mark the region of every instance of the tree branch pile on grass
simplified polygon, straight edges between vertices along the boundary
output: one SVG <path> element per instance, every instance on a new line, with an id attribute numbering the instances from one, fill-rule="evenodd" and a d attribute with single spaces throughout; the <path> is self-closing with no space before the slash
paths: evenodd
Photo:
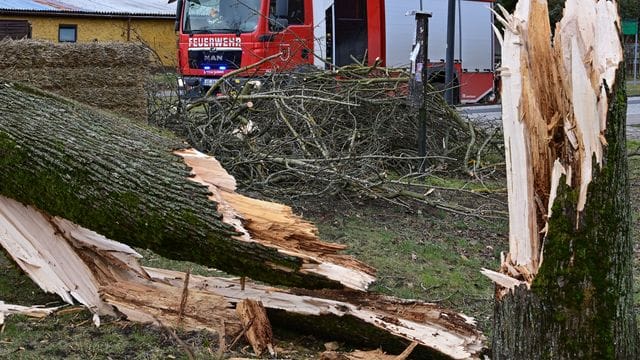
<path id="1" fill-rule="evenodd" d="M 0 79 L 25 83 L 107 110 L 141 121 L 147 121 L 147 99 L 144 86 L 148 79 L 152 64 L 151 51 L 142 44 L 117 42 L 63 43 L 55 43 L 47 41 L 26 39 L 20 40 L 5 39 L 0 41 Z"/>
<path id="2" fill-rule="evenodd" d="M 151 122 L 172 130 L 187 138 L 190 144 L 202 152 L 214 155 L 238 180 L 243 189 L 256 190 L 271 196 L 297 196 L 329 194 L 356 194 L 375 197 L 426 200 L 417 192 L 408 192 L 403 183 L 411 183 L 424 176 L 418 170 L 423 162 L 427 165 L 426 174 L 469 173 L 482 177 L 495 170 L 497 166 L 484 166 L 485 156 L 502 148 L 491 135 L 461 118 L 454 109 L 446 105 L 436 90 L 426 96 L 429 115 L 427 156 L 423 158 L 417 154 L 418 128 L 417 112 L 408 102 L 408 73 L 401 70 L 383 69 L 376 66 L 350 65 L 330 71 L 311 68 L 305 71 L 262 77 L 234 87 L 231 80 L 221 82 L 210 96 L 189 101 L 178 116 L 169 116 L 163 111 Z"/>
<path id="3" fill-rule="evenodd" d="M 189 148 L 171 135 L 101 112 L 67 99 L 23 85 L 0 83 L 0 244 L 20 267 L 45 291 L 56 293 L 68 303 L 80 302 L 94 312 L 97 325 L 101 315 L 123 316 L 133 321 L 151 322 L 164 326 L 211 330 L 234 338 L 243 332 L 256 349 L 269 349 L 269 325 L 260 309 L 237 313 L 233 308 L 243 300 L 261 301 L 270 319 L 285 319 L 286 326 L 301 325 L 348 339 L 358 339 L 372 347 L 388 346 L 402 349 L 415 340 L 420 346 L 419 351 L 440 354 L 455 359 L 478 358 L 484 339 L 471 319 L 432 304 L 388 298 L 366 292 L 368 285 L 375 280 L 373 268 L 341 253 L 343 246 L 320 241 L 314 226 L 297 216 L 286 206 L 254 199 L 235 193 L 235 181 L 215 159 Z M 126 244 L 151 249 L 173 259 L 192 261 L 242 276 L 240 280 L 205 278 L 159 269 L 142 268 L 137 261 L 140 256 Z M 244 276 L 269 283 L 306 288 L 310 290 L 286 290 L 270 288 L 244 280 Z M 0 314 L 26 310 L 2 306 Z M 260 320 L 246 318 L 262 314 Z"/>

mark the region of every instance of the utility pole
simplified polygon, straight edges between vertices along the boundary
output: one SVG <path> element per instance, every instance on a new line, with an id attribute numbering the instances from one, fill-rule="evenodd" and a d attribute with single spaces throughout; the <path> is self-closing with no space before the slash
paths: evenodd
<path id="1" fill-rule="evenodd" d="M 426 164 L 426 160 L 427 148 L 426 150 L 428 111 L 426 107 L 428 90 L 428 32 L 429 20 L 431 14 L 419 11 L 414 13 L 416 22 L 416 41 L 411 56 L 411 79 L 410 83 L 411 103 L 418 111 L 418 155 L 422 158 L 419 166 L 420 172 L 424 172 Z"/>
<path id="2" fill-rule="evenodd" d="M 452 106 L 454 97 L 453 92 L 454 78 L 453 74 L 454 70 L 454 58 L 455 36 L 455 12 L 456 6 L 455 4 L 456 0 L 448 0 L 447 30 L 447 39 L 445 71 L 445 99 L 448 104 Z"/>

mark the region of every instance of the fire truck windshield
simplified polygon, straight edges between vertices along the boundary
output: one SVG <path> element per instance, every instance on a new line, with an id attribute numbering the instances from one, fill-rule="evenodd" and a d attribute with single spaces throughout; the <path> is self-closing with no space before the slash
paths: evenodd
<path id="1" fill-rule="evenodd" d="M 183 32 L 189 34 L 216 33 L 242 33 L 251 32 L 255 30 L 257 26 L 260 12 L 260 0 L 189 0 L 185 2 L 183 20 Z"/>

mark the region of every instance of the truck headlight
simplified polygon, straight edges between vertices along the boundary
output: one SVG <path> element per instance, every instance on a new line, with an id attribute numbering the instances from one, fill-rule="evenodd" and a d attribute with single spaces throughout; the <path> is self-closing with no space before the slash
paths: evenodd
<path id="1" fill-rule="evenodd" d="M 184 80 L 182 78 L 178 78 L 177 81 L 179 89 L 180 88 L 184 88 Z"/>

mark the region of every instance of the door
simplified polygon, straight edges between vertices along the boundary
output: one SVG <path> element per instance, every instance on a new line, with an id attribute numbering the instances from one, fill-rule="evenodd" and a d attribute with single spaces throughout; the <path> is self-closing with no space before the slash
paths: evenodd
<path id="1" fill-rule="evenodd" d="M 333 63 L 337 66 L 341 66 L 354 63 L 354 59 L 360 62 L 367 62 L 368 29 L 367 18 L 367 0 L 335 0 L 333 6 L 328 9 L 326 13 L 327 19 L 327 27 L 332 26 L 333 30 L 327 28 L 327 34 L 331 34 L 331 37 L 327 36 L 327 54 L 333 54 Z"/>
<path id="2" fill-rule="evenodd" d="M 267 55 L 271 55 L 281 53 L 281 55 L 273 61 L 272 66 L 280 70 L 289 69 L 295 69 L 307 64 L 313 64 L 313 40 L 312 9 L 306 5 L 310 2 L 303 0 L 288 0 L 288 17 L 287 15 L 288 26 L 284 29 L 277 29 L 277 25 L 275 21 L 276 0 L 271 0 L 269 8 L 269 30 L 271 34 L 266 44 L 267 51 Z"/>

